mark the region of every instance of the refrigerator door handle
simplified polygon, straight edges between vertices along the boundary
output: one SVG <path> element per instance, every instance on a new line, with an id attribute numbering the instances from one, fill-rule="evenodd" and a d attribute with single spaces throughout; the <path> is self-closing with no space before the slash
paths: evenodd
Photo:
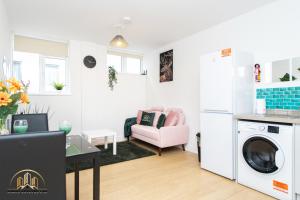
<path id="1" fill-rule="evenodd" d="M 205 109 L 204 112 L 209 113 L 220 113 L 225 114 L 223 113 L 229 114 L 231 113 L 227 110 L 217 110 L 209 109 Z"/>

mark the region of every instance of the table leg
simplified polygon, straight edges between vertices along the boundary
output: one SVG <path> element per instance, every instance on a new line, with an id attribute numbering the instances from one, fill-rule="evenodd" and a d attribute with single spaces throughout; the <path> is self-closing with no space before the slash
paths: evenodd
<path id="1" fill-rule="evenodd" d="M 79 169 L 78 162 L 75 162 L 75 180 L 74 178 L 75 182 L 75 200 L 79 200 Z"/>
<path id="2" fill-rule="evenodd" d="M 99 200 L 100 196 L 100 168 L 98 158 L 94 158 L 93 161 L 93 200 Z"/>
<path id="3" fill-rule="evenodd" d="M 113 137 L 113 155 L 116 155 L 117 153 L 117 144 L 116 139 L 117 141 L 116 136 L 115 134 Z"/>

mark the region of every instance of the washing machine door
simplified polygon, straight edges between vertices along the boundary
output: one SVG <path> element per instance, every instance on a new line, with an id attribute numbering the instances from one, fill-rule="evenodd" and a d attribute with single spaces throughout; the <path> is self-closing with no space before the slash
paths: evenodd
<path id="1" fill-rule="evenodd" d="M 252 137 L 247 140 L 244 144 L 243 147 L 243 156 L 245 160 L 250 167 L 256 171 L 261 173 L 268 174 L 276 172 L 280 170 L 283 165 L 284 161 L 284 156 L 282 151 L 279 147 L 278 145 L 277 145 L 269 139 L 264 137 L 256 136 L 257 137 Z"/>

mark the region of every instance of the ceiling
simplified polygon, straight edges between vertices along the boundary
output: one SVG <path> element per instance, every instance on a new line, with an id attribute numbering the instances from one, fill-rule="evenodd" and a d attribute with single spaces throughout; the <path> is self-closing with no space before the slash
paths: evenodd
<path id="1" fill-rule="evenodd" d="M 112 38 L 117 32 L 113 25 L 119 23 L 123 17 L 130 16 L 132 20 L 132 24 L 127 27 L 123 32 L 130 45 L 130 49 L 141 50 L 156 48 L 171 42 L 182 38 L 222 22 L 274 1 L 275 0 L 169 0 L 4 0 L 8 13 L 9 18 L 13 31 L 23 34 L 51 38 L 55 38 L 64 40 L 73 39 L 95 42 L 101 44 L 107 45 Z"/>

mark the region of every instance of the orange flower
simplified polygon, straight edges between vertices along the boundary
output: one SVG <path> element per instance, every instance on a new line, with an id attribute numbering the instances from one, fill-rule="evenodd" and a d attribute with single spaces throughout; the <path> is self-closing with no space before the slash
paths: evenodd
<path id="1" fill-rule="evenodd" d="M 22 89 L 22 84 L 14 78 L 12 78 L 6 81 L 9 83 L 10 83 L 10 87 L 9 88 L 12 93 L 16 93 L 18 91 Z"/>
<path id="2" fill-rule="evenodd" d="M 21 93 L 20 99 L 21 103 L 25 104 L 29 104 L 30 102 L 30 100 L 27 94 L 25 93 Z"/>
<path id="3" fill-rule="evenodd" d="M 1 80 L 0 85 L 0 90 L 2 90 L 6 88 L 6 86 Z"/>
<path id="4" fill-rule="evenodd" d="M 4 92 L 0 92 L 0 108 L 2 106 L 6 106 L 13 101 L 12 100 L 11 98 L 10 100 L 10 95 L 8 93 Z"/>

